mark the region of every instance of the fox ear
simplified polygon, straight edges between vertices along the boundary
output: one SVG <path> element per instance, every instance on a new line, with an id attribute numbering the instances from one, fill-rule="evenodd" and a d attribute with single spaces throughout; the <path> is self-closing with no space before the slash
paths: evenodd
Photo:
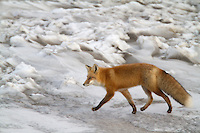
<path id="1" fill-rule="evenodd" d="M 85 66 L 88 71 L 92 69 L 91 68 L 89 65 L 85 65 Z"/>
<path id="2" fill-rule="evenodd" d="M 95 74 L 97 72 L 99 68 L 97 64 L 94 64 L 92 68 L 92 69 L 94 72 Z"/>

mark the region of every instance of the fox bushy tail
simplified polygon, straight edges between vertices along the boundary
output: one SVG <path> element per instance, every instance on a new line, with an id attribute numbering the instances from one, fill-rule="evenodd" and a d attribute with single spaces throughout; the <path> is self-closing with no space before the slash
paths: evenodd
<path id="1" fill-rule="evenodd" d="M 191 107 L 193 106 L 192 99 L 191 95 L 187 92 L 179 82 L 169 74 L 164 71 L 163 70 L 160 79 L 159 77 L 158 83 L 159 89 L 162 90 L 169 95 L 178 102 L 183 105 L 187 107 Z"/>

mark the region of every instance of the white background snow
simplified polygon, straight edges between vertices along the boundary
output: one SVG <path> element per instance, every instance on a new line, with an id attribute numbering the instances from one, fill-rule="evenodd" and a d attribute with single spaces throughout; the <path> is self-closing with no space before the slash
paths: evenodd
<path id="1" fill-rule="evenodd" d="M 24 1 L 6 0 L 1 0 L 0 3 L 0 133 L 46 133 L 97 132 L 101 133 L 124 132 L 196 132 L 200 132 L 200 18 L 200 4 L 199 0 L 170 0 L 166 1 L 158 0 L 99 0 L 95 1 L 89 0 L 62 0 L 42 1 L 22 0 Z M 154 95 L 154 102 L 148 109 L 142 112 L 138 109 L 145 104 L 147 97 L 139 86 L 130 89 L 134 101 L 137 107 L 138 111 L 135 115 L 131 114 L 131 108 L 126 100 L 120 93 L 116 92 L 115 97 L 101 108 L 98 112 L 94 112 L 90 109 L 99 103 L 106 93 L 104 89 L 100 87 L 92 86 L 86 88 L 81 85 L 86 78 L 87 72 L 85 68 L 85 64 L 92 65 L 95 63 L 103 67 L 109 67 L 127 63 L 136 63 L 138 62 L 151 63 L 163 69 L 175 77 L 193 97 L 194 103 L 194 108 L 185 108 L 171 98 L 173 109 L 171 114 L 167 114 L 167 105 L 163 99 Z"/>

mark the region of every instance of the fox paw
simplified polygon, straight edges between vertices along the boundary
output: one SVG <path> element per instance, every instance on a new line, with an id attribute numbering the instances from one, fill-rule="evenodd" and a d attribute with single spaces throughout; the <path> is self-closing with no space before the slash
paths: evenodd
<path id="1" fill-rule="evenodd" d="M 132 114 L 136 114 L 137 110 L 136 108 L 133 108 Z"/>
<path id="2" fill-rule="evenodd" d="M 141 110 L 142 111 L 143 111 L 147 108 L 143 107 L 139 109 Z"/>
<path id="3" fill-rule="evenodd" d="M 136 110 L 134 110 L 133 109 L 132 114 L 136 114 Z"/>
<path id="4" fill-rule="evenodd" d="M 167 112 L 167 113 L 171 113 L 172 111 L 172 107 L 170 106 Z"/>
<path id="5" fill-rule="evenodd" d="M 171 113 L 173 111 L 170 109 L 168 109 L 167 113 Z"/>
<path id="6" fill-rule="evenodd" d="M 97 107 L 93 107 L 92 110 L 93 111 L 97 111 L 99 109 Z"/>

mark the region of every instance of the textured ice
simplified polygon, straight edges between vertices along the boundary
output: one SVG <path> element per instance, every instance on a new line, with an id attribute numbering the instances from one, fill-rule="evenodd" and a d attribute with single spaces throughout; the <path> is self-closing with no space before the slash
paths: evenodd
<path id="1" fill-rule="evenodd" d="M 99 1 L 86 0 L 66 1 L 62 0 L 56 1 L 40 1 L 0 1 L 0 101 L 1 105 L 0 118 L 0 132 L 6 133 L 29 132 L 37 133 L 46 132 L 129 132 L 200 132 L 200 108 L 199 101 L 200 87 L 199 83 L 200 77 L 200 40 L 199 36 L 200 32 L 200 4 L 198 0 L 175 0 L 163 1 L 159 0 L 115 1 L 111 0 Z M 144 113 L 138 109 L 146 103 L 146 96 L 140 86 L 130 89 L 134 101 L 138 110 L 136 115 L 131 115 L 131 108 L 126 100 L 121 94 L 117 92 L 114 98 L 106 104 L 97 112 L 92 112 L 91 108 L 96 105 L 104 96 L 106 92 L 100 87 L 91 86 L 87 88 L 82 86 L 87 74 L 85 64 L 89 65 L 98 64 L 99 66 L 108 67 L 119 65 L 126 63 L 136 63 L 139 62 L 151 63 L 163 69 L 175 77 L 193 97 L 194 108 L 187 108 L 183 107 L 172 99 L 173 111 L 171 114 L 166 114 L 167 106 L 163 99 L 154 95 L 154 102 Z"/>

